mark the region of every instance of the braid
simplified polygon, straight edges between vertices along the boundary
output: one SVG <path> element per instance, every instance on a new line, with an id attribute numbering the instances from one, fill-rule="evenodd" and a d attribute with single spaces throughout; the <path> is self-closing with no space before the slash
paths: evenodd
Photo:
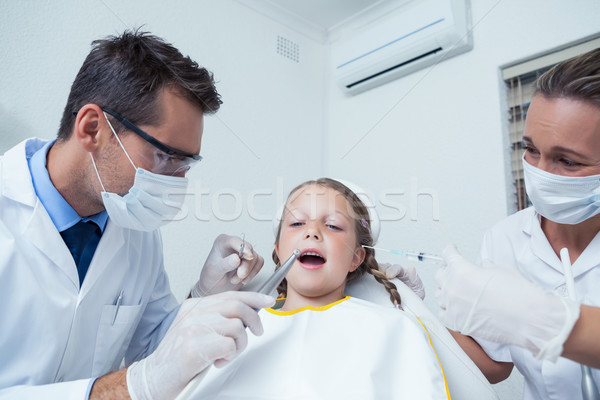
<path id="1" fill-rule="evenodd" d="M 384 273 L 380 270 L 377 262 L 374 256 L 374 252 L 368 252 L 363 263 L 365 266 L 366 272 L 374 276 L 377 282 L 378 282 L 384 286 L 386 290 L 390 295 L 390 301 L 397 307 L 401 305 L 401 297 L 397 289 L 396 285 L 389 280 Z"/>

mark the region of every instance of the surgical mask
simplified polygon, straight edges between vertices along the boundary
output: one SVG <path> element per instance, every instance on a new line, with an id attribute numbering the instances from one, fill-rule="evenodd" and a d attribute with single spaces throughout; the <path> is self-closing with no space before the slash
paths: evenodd
<path id="1" fill-rule="evenodd" d="M 523 166 L 526 191 L 536 211 L 541 215 L 551 221 L 562 224 L 576 225 L 600 213 L 600 175 L 576 177 L 555 175 L 535 167 L 528 163 L 523 156 L 522 162 Z"/>
<path id="2" fill-rule="evenodd" d="M 125 196 L 121 196 L 115 193 L 107 192 L 104 187 L 99 174 L 92 154 L 90 153 L 93 165 L 103 190 L 102 199 L 106 210 L 111 220 L 120 227 L 142 231 L 152 231 L 170 222 L 181 209 L 189 180 L 184 177 L 179 177 L 160 175 L 135 166 L 109 121 L 110 127 L 118 142 L 132 165 L 136 170 L 134 183 Z M 166 204 L 168 195 L 174 195 Z"/>

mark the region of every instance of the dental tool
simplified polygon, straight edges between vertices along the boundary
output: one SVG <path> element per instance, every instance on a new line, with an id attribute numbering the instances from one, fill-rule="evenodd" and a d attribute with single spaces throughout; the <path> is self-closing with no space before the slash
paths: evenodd
<path id="1" fill-rule="evenodd" d="M 240 245 L 238 255 L 240 259 L 241 260 L 243 256 L 243 252 L 245 248 L 245 234 L 242 234 L 242 241 Z"/>
<path id="2" fill-rule="evenodd" d="M 600 394 L 592 376 L 591 367 L 581 364 L 580 363 L 582 375 L 582 396 L 584 400 L 600 400 Z M 563 265 L 566 285 L 568 295 L 571 300 L 576 301 L 576 295 L 574 283 L 574 279 L 572 273 L 572 266 L 570 260 L 568 248 L 563 248 L 560 252 L 560 257 Z"/>
<path id="3" fill-rule="evenodd" d="M 277 288 L 289 271 L 296 260 L 299 256 L 301 252 L 299 249 L 295 249 L 290 257 L 270 276 L 258 290 L 257 292 L 263 294 L 269 295 Z"/>
<path id="4" fill-rule="evenodd" d="M 257 291 L 259 293 L 269 295 L 276 289 L 283 280 L 302 251 L 295 249 L 292 254 L 263 284 Z M 210 365 L 194 377 L 177 397 L 176 400 L 188 400 L 194 392 L 196 388 L 204 378 L 210 368 Z M 240 248 L 240 254 L 244 249 Z M 244 243 L 242 240 L 242 247 Z"/>
<path id="5" fill-rule="evenodd" d="M 427 261 L 432 262 L 442 262 L 443 258 L 437 255 L 423 252 L 412 251 L 402 250 L 396 250 L 388 249 L 377 247 L 362 245 L 362 247 L 369 248 L 376 250 L 384 251 L 393 254 L 405 257 L 413 261 L 418 261 L 423 262 Z"/>

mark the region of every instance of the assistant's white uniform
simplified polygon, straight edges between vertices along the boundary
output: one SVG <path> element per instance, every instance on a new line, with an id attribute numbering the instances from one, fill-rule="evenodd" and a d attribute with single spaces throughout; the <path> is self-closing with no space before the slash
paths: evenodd
<path id="1" fill-rule="evenodd" d="M 528 279 L 538 285 L 567 298 L 567 290 L 561 261 L 552 248 L 541 228 L 539 215 L 530 207 L 506 218 L 486 233 L 481 250 L 481 259 L 489 259 L 495 264 L 516 266 Z M 548 399 L 575 400 L 582 399 L 581 388 L 581 373 L 579 364 L 565 358 L 559 358 L 556 363 L 548 361 L 537 361 L 528 350 L 516 346 L 504 345 L 478 340 L 488 355 L 495 361 L 512 361 L 525 378 L 524 399 Z M 584 304 L 600 306 L 600 234 L 598 234 L 572 266 L 573 273 L 578 301 Z M 600 374 L 598 370 L 592 370 L 595 382 L 600 383 Z"/>
<path id="2" fill-rule="evenodd" d="M 170 325 L 178 309 L 178 304 L 171 292 L 163 264 L 162 244 L 159 231 L 148 233 L 119 228 L 109 220 L 92 260 L 81 289 L 75 263 L 62 238 L 35 193 L 26 159 L 46 143 L 37 139 L 30 139 L 9 150 L 0 160 L 0 399 L 83 399 L 91 377 L 97 377 L 117 369 L 124 355 L 127 363 L 144 357 L 154 350 Z M 123 297 L 117 314 L 116 299 L 122 289 Z"/>
<path id="3" fill-rule="evenodd" d="M 311 307 L 287 312 L 271 310 L 261 310 L 259 314 L 264 328 L 264 334 L 260 336 L 249 335 L 248 348 L 224 368 L 211 368 L 190 399 L 242 400 L 247 399 L 345 400 L 414 399 L 449 399 L 445 379 L 439 362 L 432 348 L 425 329 L 412 317 L 392 306 L 386 307 L 358 299 L 348 297 L 328 306 L 316 308 Z"/>

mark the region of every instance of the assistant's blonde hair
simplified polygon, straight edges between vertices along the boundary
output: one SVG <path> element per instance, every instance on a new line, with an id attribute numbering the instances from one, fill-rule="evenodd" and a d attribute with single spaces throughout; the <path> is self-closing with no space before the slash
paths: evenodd
<path id="1" fill-rule="evenodd" d="M 562 62 L 554 66 L 543 74 L 536 80 L 535 95 L 540 94 L 547 98 L 569 98 L 586 102 L 594 105 L 600 108 L 600 47 Z"/>
<path id="2" fill-rule="evenodd" d="M 354 221 L 354 225 L 357 241 L 356 246 L 366 245 L 373 246 L 373 238 L 371 234 L 369 212 L 364 204 L 353 191 L 338 181 L 328 178 L 319 178 L 321 179 L 307 181 L 299 185 L 291 191 L 286 201 L 286 205 L 294 194 L 307 186 L 316 185 L 335 190 L 343 196 L 351 206 Z M 373 275 L 377 282 L 381 283 L 390 295 L 390 299 L 393 304 L 397 306 L 401 305 L 401 298 L 394 283 L 390 282 L 382 271 L 380 271 L 378 263 L 375 258 L 375 251 L 369 248 L 365 248 L 366 253 L 365 258 L 358 268 L 348 274 L 346 280 L 346 284 L 357 279 L 366 273 Z M 285 278 L 278 288 L 278 292 L 281 297 L 286 297 L 287 293 L 287 283 Z M 275 244 L 279 243 L 283 215 L 282 214 L 276 236 Z M 281 263 L 274 249 L 272 257 L 278 269 Z M 283 213 L 285 215 L 285 207 Z"/>

